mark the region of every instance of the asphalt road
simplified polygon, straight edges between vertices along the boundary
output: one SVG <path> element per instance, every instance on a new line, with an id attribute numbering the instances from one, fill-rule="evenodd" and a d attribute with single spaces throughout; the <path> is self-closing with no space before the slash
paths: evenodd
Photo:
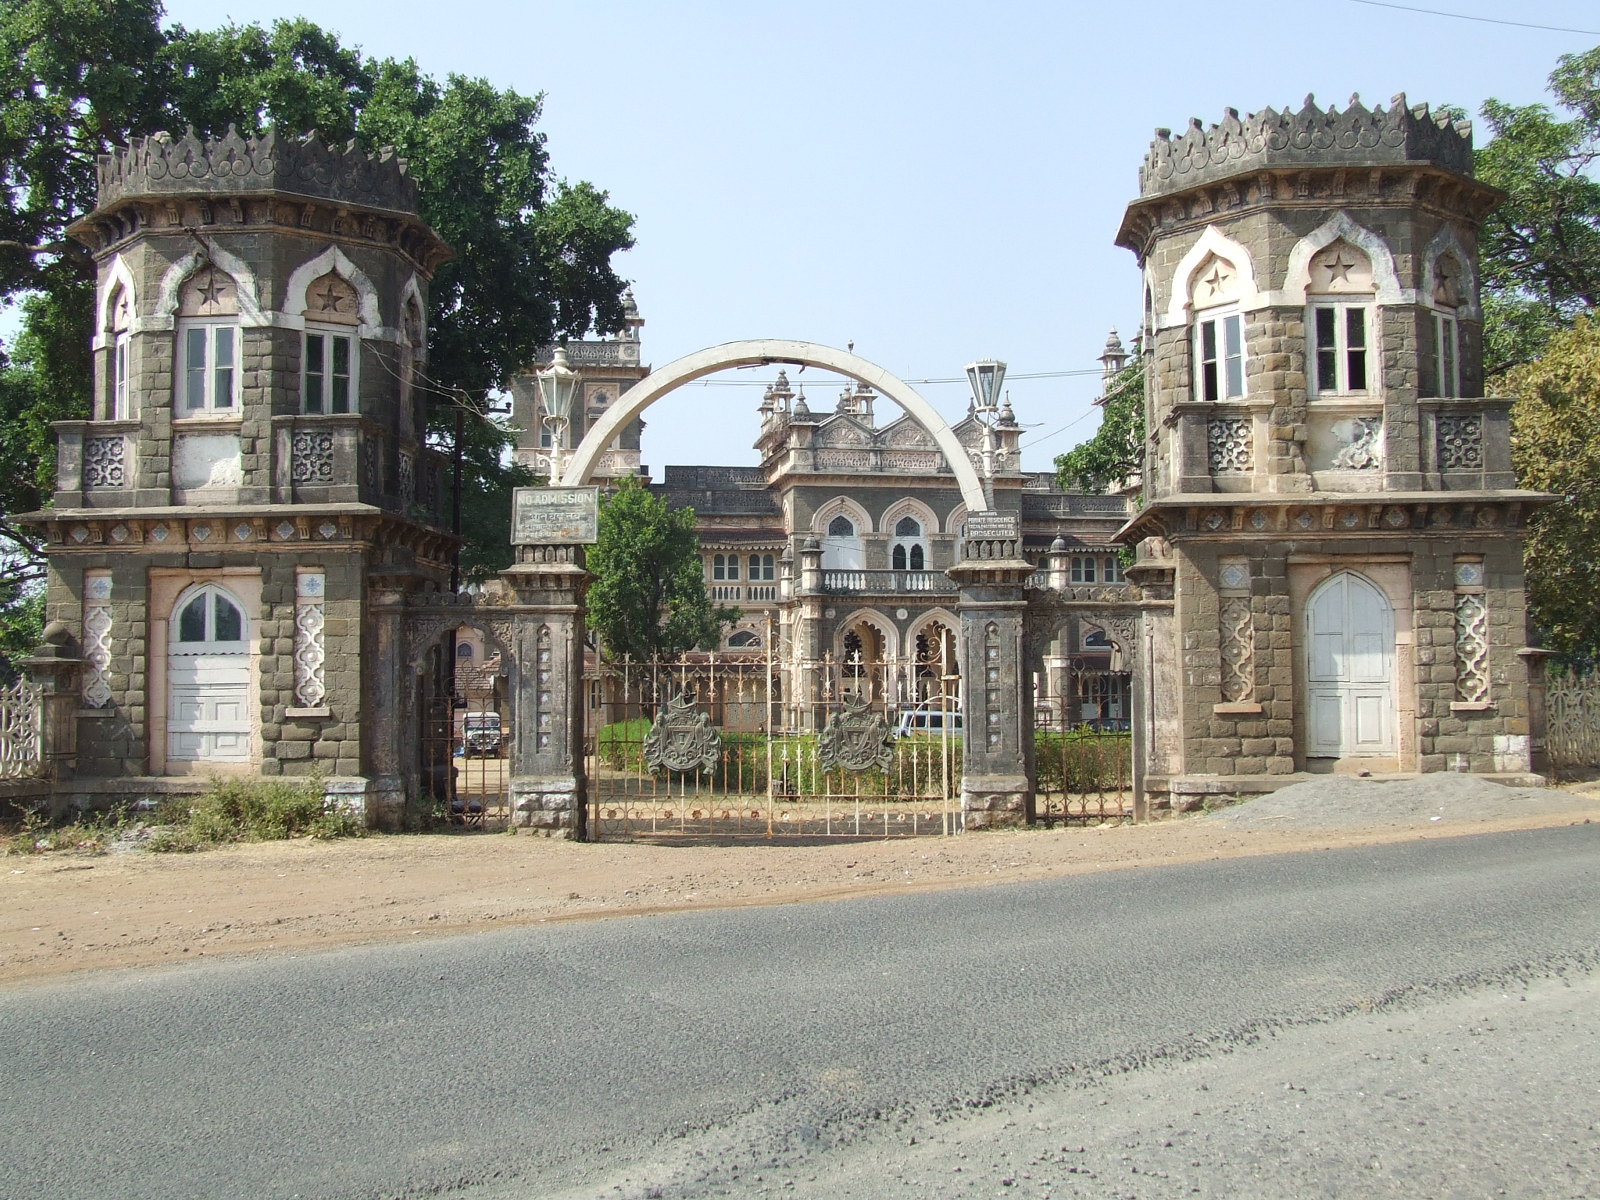
<path id="1" fill-rule="evenodd" d="M 0 993 L 0 1197 L 121 1197 L 656 1196 L 1600 1196 L 1600 825 L 1164 868 L 925 895 L 562 924 L 407 944 L 99 975 Z"/>

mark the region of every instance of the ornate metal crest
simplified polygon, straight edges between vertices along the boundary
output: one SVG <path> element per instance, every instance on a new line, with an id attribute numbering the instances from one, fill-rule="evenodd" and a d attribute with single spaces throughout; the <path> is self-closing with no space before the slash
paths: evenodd
<path id="1" fill-rule="evenodd" d="M 867 697 L 858 695 L 846 699 L 843 709 L 830 717 L 818 741 L 818 763 L 824 770 L 841 769 L 860 772 L 875 768 L 888 771 L 894 763 L 894 751 L 890 741 L 890 730 L 882 714 L 872 710 Z"/>
<path id="2" fill-rule="evenodd" d="M 691 694 L 680 692 L 660 709 L 643 743 L 644 764 L 655 775 L 668 771 L 685 772 L 702 770 L 713 771 L 720 759 L 721 745 L 720 733 L 712 726 L 708 715 L 698 709 Z"/>

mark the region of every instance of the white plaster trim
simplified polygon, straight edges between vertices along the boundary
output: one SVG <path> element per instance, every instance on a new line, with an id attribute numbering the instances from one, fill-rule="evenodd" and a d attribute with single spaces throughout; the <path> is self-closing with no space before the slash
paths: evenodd
<path id="1" fill-rule="evenodd" d="M 1310 262 L 1315 255 L 1341 238 L 1363 251 L 1371 264 L 1375 296 L 1377 304 L 1398 304 L 1406 302 L 1388 245 L 1379 236 L 1356 223 L 1342 209 L 1295 245 L 1289 256 L 1283 292 L 1286 304 L 1305 304 L 1310 285 Z"/>
<path id="2" fill-rule="evenodd" d="M 879 532 L 891 538 L 899 539 L 894 532 L 895 523 L 905 516 L 913 516 L 921 523 L 922 533 L 918 538 L 910 539 L 923 541 L 926 549 L 926 540 L 928 536 L 939 531 L 939 521 L 933 511 L 926 503 L 911 497 L 902 497 L 885 509 Z"/>
<path id="3" fill-rule="evenodd" d="M 335 272 L 357 290 L 361 316 L 360 337 L 373 338 L 386 331 L 382 326 L 377 292 L 371 280 L 335 245 L 330 245 L 322 253 L 300 265 L 291 275 L 286 286 L 282 312 L 287 316 L 303 317 L 309 286 L 317 279 L 330 272 Z"/>
<path id="4" fill-rule="evenodd" d="M 950 630 L 955 638 L 958 655 L 960 647 L 960 620 L 958 615 L 942 607 L 937 607 L 917 616 L 907 631 L 907 645 L 914 649 L 916 637 L 927 630 L 930 625 L 936 622 Z"/>
<path id="5" fill-rule="evenodd" d="M 748 365 L 803 364 L 834 371 L 868 385 L 900 406 L 927 431 L 944 454 L 969 509 L 979 512 L 985 508 L 983 489 L 978 475 L 955 433 L 941 415 L 909 385 L 877 365 L 846 351 L 813 343 L 784 339 L 758 339 L 729 343 L 695 352 L 660 368 L 622 394 L 587 433 L 569 464 L 561 482 L 566 486 L 580 486 L 590 481 L 605 451 L 631 421 L 662 396 L 686 383 L 727 368 Z"/>
<path id="6" fill-rule="evenodd" d="M 954 535 L 959 535 L 962 525 L 966 520 L 970 510 L 966 504 L 962 504 L 955 507 L 947 518 L 942 533 Z"/>
<path id="7" fill-rule="evenodd" d="M 422 317 L 421 325 L 422 333 L 421 344 L 413 347 L 413 354 L 417 365 L 425 365 L 428 359 L 428 332 L 427 309 L 422 297 L 417 275 L 414 271 L 408 278 L 401 292 L 397 326 L 394 332 L 394 341 L 403 344 L 405 323 L 404 316 L 407 303 L 414 300 Z"/>
<path id="8" fill-rule="evenodd" d="M 163 275 L 154 311 L 148 321 L 147 327 L 152 330 L 169 330 L 174 328 L 179 304 L 179 291 L 184 281 L 196 270 L 208 263 L 222 270 L 232 278 L 236 287 L 238 307 L 236 322 L 240 327 L 264 327 L 271 323 L 261 309 L 256 278 L 246 262 L 221 247 L 208 247 L 209 254 L 193 251 L 173 263 Z"/>
<path id="9" fill-rule="evenodd" d="M 1191 315 L 1190 294 L 1192 277 L 1211 253 L 1234 264 L 1238 272 L 1238 290 L 1229 305 L 1235 304 L 1242 312 L 1261 306 L 1257 301 L 1258 290 L 1252 257 L 1244 246 L 1226 235 L 1216 225 L 1208 225 L 1196 242 L 1179 262 L 1170 282 L 1169 304 L 1162 325 L 1163 329 L 1188 324 Z"/>
<path id="10" fill-rule="evenodd" d="M 900 657 L 899 638 L 896 623 L 874 607 L 862 607 L 851 612 L 836 623 L 833 638 L 836 661 L 843 666 L 844 660 L 844 638 L 855 624 L 867 624 L 874 628 L 883 638 L 884 646 L 880 665 L 890 663 Z"/>
<path id="11" fill-rule="evenodd" d="M 850 517 L 856 526 L 855 538 L 858 542 L 864 535 L 874 532 L 872 520 L 866 509 L 856 501 L 846 496 L 836 496 L 816 508 L 812 521 L 812 532 L 820 538 L 828 537 L 827 526 L 835 517 L 842 514 Z"/>
<path id="12" fill-rule="evenodd" d="M 112 344 L 110 325 L 111 315 L 109 309 L 110 299 L 120 286 L 126 290 L 129 298 L 129 333 L 131 334 L 139 321 L 138 298 L 132 274 L 120 253 L 111 260 L 106 277 L 102 282 L 97 300 L 97 309 L 92 350 L 100 350 Z"/>
<path id="13" fill-rule="evenodd" d="M 1438 259 L 1448 252 L 1453 254 L 1465 273 L 1467 286 L 1464 290 L 1462 302 L 1456 309 L 1457 317 L 1477 321 L 1482 320 L 1479 298 L 1479 286 L 1475 258 L 1467 252 L 1453 226 L 1446 223 L 1430 242 L 1424 255 L 1424 265 L 1421 295 L 1421 302 L 1435 308 L 1433 300 L 1436 283 L 1436 267 Z"/>

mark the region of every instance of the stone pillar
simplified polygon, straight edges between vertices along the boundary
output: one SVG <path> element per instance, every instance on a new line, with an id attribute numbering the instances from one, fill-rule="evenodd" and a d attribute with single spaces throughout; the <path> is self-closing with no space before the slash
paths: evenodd
<path id="1" fill-rule="evenodd" d="M 42 643 L 32 656 L 21 661 L 30 680 L 39 690 L 39 729 L 40 775 L 53 786 L 50 800 L 50 809 L 53 820 L 64 816 L 67 800 L 66 794 L 54 787 L 73 779 L 76 754 L 77 717 L 79 705 L 79 675 L 83 661 L 71 653 L 69 633 L 60 621 L 52 621 L 45 629 Z"/>
<path id="2" fill-rule="evenodd" d="M 549 836 L 582 839 L 586 831 L 587 786 L 584 751 L 583 692 L 585 631 L 585 597 L 591 578 L 585 567 L 583 545 L 524 544 L 517 547 L 517 562 L 501 575 L 518 596 L 513 621 L 516 695 L 509 764 L 511 803 L 516 824 Z"/>
<path id="3" fill-rule="evenodd" d="M 795 668 L 794 683 L 789 691 L 794 728 L 816 730 L 819 707 L 817 703 L 818 667 L 822 652 L 821 631 L 823 617 L 822 548 L 819 540 L 811 535 L 801 547 L 798 595 L 799 601 L 793 641 Z"/>
<path id="4" fill-rule="evenodd" d="M 992 514 L 971 514 L 960 561 L 947 572 L 960 586 L 961 666 L 964 717 L 962 803 L 965 829 L 1023 824 L 1032 817 L 1034 758 L 1031 684 L 1023 663 L 1024 585 L 1033 568 L 1023 557 L 1015 517 Z"/>
<path id="5" fill-rule="evenodd" d="M 368 592 L 368 618 L 372 637 L 363 672 L 364 741 L 371 786 L 366 793 L 367 824 L 378 829 L 395 830 L 408 825 L 408 814 L 419 800 L 416 778 L 415 715 L 408 700 L 416 685 L 408 659 L 405 635 L 405 593 L 398 588 L 370 585 Z M 339 798 L 348 803 L 348 793 Z"/>

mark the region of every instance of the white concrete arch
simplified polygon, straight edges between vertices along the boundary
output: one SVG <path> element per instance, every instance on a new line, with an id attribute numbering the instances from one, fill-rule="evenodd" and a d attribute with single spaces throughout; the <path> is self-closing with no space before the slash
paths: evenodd
<path id="1" fill-rule="evenodd" d="M 843 648 L 845 636 L 857 625 L 868 625 L 877 632 L 883 641 L 883 661 L 888 662 L 898 658 L 900 653 L 898 632 L 894 621 L 876 608 L 863 607 L 853 611 L 835 624 L 834 635 L 834 651 L 836 660 L 843 661 Z"/>
<path id="2" fill-rule="evenodd" d="M 895 537 L 895 525 L 902 517 L 911 516 L 918 520 L 922 527 L 923 538 L 939 533 L 940 523 L 933 509 L 924 502 L 913 497 L 905 496 L 896 500 L 885 509 L 879 532 L 891 538 Z"/>
<path id="3" fill-rule="evenodd" d="M 132 273 L 119 253 L 112 259 L 97 298 L 97 307 L 92 349 L 99 350 L 110 344 L 111 325 L 112 321 L 111 300 L 120 290 L 125 291 L 129 302 L 129 331 L 136 329 L 139 323 L 138 296 Z"/>
<path id="4" fill-rule="evenodd" d="M 229 275 L 236 285 L 238 309 L 238 324 L 242 327 L 262 327 L 272 325 L 273 321 L 261 308 L 257 281 L 247 262 L 219 246 L 208 246 L 206 253 L 196 249 L 171 264 L 162 277 L 154 311 L 148 319 L 147 328 L 169 330 L 175 328 L 181 286 L 188 277 L 203 266 L 209 264 Z"/>
<path id="5" fill-rule="evenodd" d="M 1251 254 L 1242 244 L 1224 234 L 1219 227 L 1210 224 L 1180 261 L 1171 278 L 1168 307 L 1162 322 L 1163 329 L 1189 324 L 1192 277 L 1210 254 L 1214 254 L 1232 263 L 1238 271 L 1238 294 L 1235 300 L 1240 308 L 1246 310 L 1256 307 L 1258 289 Z"/>
<path id="6" fill-rule="evenodd" d="M 405 337 L 405 315 L 407 304 L 414 302 L 421 317 L 421 342 L 411 348 L 417 363 L 426 364 L 428 355 L 428 329 L 427 308 L 423 301 L 417 274 L 413 271 L 402 290 L 398 315 L 398 326 L 403 341 Z"/>
<path id="7" fill-rule="evenodd" d="M 1477 321 L 1482 319 L 1479 305 L 1478 282 L 1475 256 L 1468 253 L 1454 227 L 1446 223 L 1431 240 L 1425 252 L 1421 297 L 1421 303 L 1432 305 L 1437 280 L 1436 273 L 1438 260 L 1447 253 L 1456 259 L 1465 276 L 1461 299 L 1457 314 L 1467 319 Z"/>
<path id="8" fill-rule="evenodd" d="M 811 526 L 812 532 L 819 538 L 827 536 L 827 527 L 834 518 L 842 514 L 848 517 L 855 525 L 855 536 L 860 537 L 873 532 L 873 522 L 868 512 L 859 502 L 848 496 L 837 495 L 817 506 L 813 515 Z"/>
<path id="9" fill-rule="evenodd" d="M 1372 267 L 1375 300 L 1379 304 L 1396 304 L 1408 302 L 1396 272 L 1390 248 L 1381 237 L 1356 223 L 1344 211 L 1339 211 L 1294 246 L 1288 260 L 1284 288 L 1284 292 L 1291 303 L 1304 303 L 1310 284 L 1310 264 L 1315 255 L 1341 238 L 1365 253 Z"/>
<path id="10" fill-rule="evenodd" d="M 969 513 L 969 507 L 963 503 L 955 507 L 948 516 L 944 524 L 943 532 L 947 534 L 956 535 L 960 534 Z"/>
<path id="11" fill-rule="evenodd" d="M 561 481 L 564 486 L 578 486 L 589 482 L 607 447 L 651 404 L 679 386 L 726 368 L 751 365 L 786 364 L 813 366 L 837 372 L 869 386 L 898 404 L 930 434 L 952 469 L 967 507 L 975 512 L 986 509 L 982 485 L 969 458 L 947 422 L 913 388 L 883 368 L 849 352 L 813 343 L 784 339 L 757 339 L 724 344 L 687 355 L 657 370 L 624 393 L 589 432 L 575 452 Z"/>
<path id="12" fill-rule="evenodd" d="M 377 292 L 372 282 L 344 253 L 338 246 L 330 245 L 322 253 L 300 265 L 291 275 L 286 285 L 283 309 L 283 325 L 296 328 L 303 328 L 308 289 L 314 281 L 331 272 L 336 273 L 356 290 L 360 311 L 360 337 L 377 338 L 391 336 L 391 331 L 383 329 Z"/>

